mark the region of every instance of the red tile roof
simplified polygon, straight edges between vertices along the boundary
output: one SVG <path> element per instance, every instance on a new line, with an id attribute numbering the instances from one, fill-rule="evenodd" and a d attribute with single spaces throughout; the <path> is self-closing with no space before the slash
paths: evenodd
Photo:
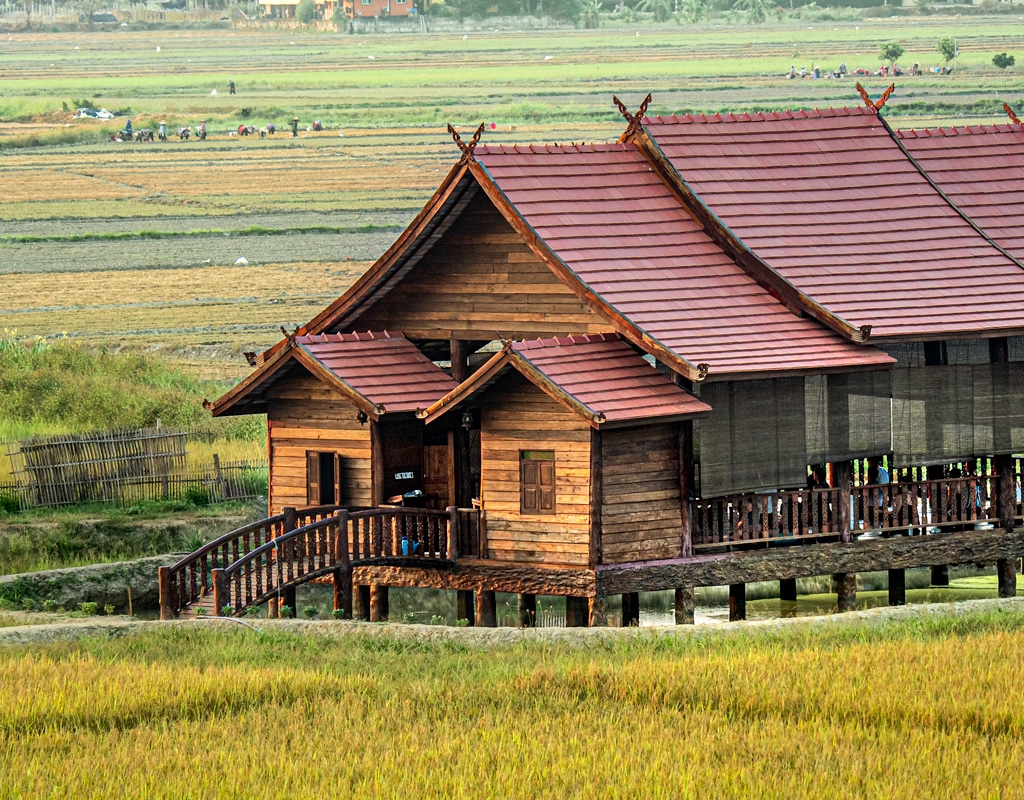
<path id="1" fill-rule="evenodd" d="M 306 352 L 337 378 L 378 406 L 383 407 L 388 412 L 408 412 L 427 406 L 456 387 L 458 383 L 432 362 L 399 333 L 322 334 L 295 337 L 295 344 Z"/>
<path id="2" fill-rule="evenodd" d="M 1024 200 L 1020 191 L 1024 185 L 1024 125 L 1001 124 L 995 125 L 938 129 L 897 131 L 898 135 L 905 147 L 945 194 L 994 239 L 1019 259 L 1024 258 Z"/>
<path id="3" fill-rule="evenodd" d="M 516 370 L 553 398 L 596 427 L 620 424 L 634 424 L 649 420 L 678 420 L 710 412 L 711 407 L 679 387 L 645 360 L 616 333 L 563 337 L 507 344 L 456 389 L 418 413 L 428 423 L 457 408 L 467 400 L 493 384 L 502 375 L 510 369 Z"/>
<path id="4" fill-rule="evenodd" d="M 873 109 L 852 109 L 646 119 L 643 127 L 683 179 L 719 219 L 764 262 L 816 302 L 854 326 L 872 325 L 872 338 L 899 337 L 918 339 L 1024 329 L 1024 269 L 990 242 L 944 200 L 906 154 Z"/>
<path id="5" fill-rule="evenodd" d="M 475 155 L 493 181 L 546 246 L 592 291 L 631 323 L 691 364 L 708 363 L 711 378 L 753 372 L 777 372 L 888 366 L 890 359 L 875 349 L 849 343 L 816 322 L 796 316 L 759 285 L 704 232 L 633 144 L 574 146 L 478 147 Z"/>
<path id="6" fill-rule="evenodd" d="M 527 341 L 513 344 L 512 349 L 554 384 L 611 424 L 648 419 L 689 416 L 709 412 L 711 408 L 679 387 L 640 356 L 616 334 L 599 334 Z"/>

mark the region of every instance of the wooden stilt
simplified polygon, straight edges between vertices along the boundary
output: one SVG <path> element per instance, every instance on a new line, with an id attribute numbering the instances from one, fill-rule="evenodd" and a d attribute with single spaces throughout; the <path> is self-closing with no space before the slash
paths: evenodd
<path id="1" fill-rule="evenodd" d="M 901 606 L 906 605 L 905 569 L 888 569 L 888 602 L 890 606 Z"/>
<path id="2" fill-rule="evenodd" d="M 606 599 L 593 596 L 588 598 L 589 612 L 589 625 L 592 627 L 608 627 L 607 610 L 607 603 Z"/>
<path id="3" fill-rule="evenodd" d="M 470 626 L 474 626 L 476 618 L 474 593 L 471 591 L 457 590 L 457 619 L 461 620 L 463 619 L 467 620 Z"/>
<path id="4" fill-rule="evenodd" d="M 948 566 L 946 565 L 931 566 L 931 586 L 949 586 L 949 581 Z"/>
<path id="5" fill-rule="evenodd" d="M 568 596 L 566 599 L 566 627 L 587 627 L 589 623 L 589 605 L 587 597 L 578 597 Z"/>
<path id="6" fill-rule="evenodd" d="M 780 599 L 784 601 L 797 601 L 797 592 L 796 579 L 782 579 L 780 582 Z"/>
<path id="7" fill-rule="evenodd" d="M 476 594 L 476 607 L 477 625 L 481 627 L 497 627 L 496 614 L 496 599 L 495 592 L 491 591 L 478 591 Z"/>
<path id="8" fill-rule="evenodd" d="M 631 627 L 639 625 L 639 593 L 626 593 L 622 595 L 622 627 Z"/>
<path id="9" fill-rule="evenodd" d="M 354 607 L 354 618 L 360 620 L 366 621 L 370 619 L 370 587 L 367 585 L 357 585 L 353 593 Z"/>
<path id="10" fill-rule="evenodd" d="M 1016 477 L 1014 473 L 1015 461 L 1012 455 L 996 455 L 993 460 L 996 473 L 995 487 L 996 491 L 995 508 L 1000 526 L 1009 533 L 1014 531 L 1016 510 Z"/>
<path id="11" fill-rule="evenodd" d="M 291 610 L 293 618 L 297 616 L 298 612 L 296 604 L 296 587 L 293 586 L 285 589 L 281 592 L 282 604 L 289 607 Z"/>
<path id="12" fill-rule="evenodd" d="M 730 621 L 740 621 L 746 619 L 746 607 L 745 584 L 743 583 L 729 585 L 729 601 Z"/>
<path id="13" fill-rule="evenodd" d="M 840 612 L 853 611 L 856 607 L 856 573 L 835 573 L 833 579 L 836 587 L 837 599 L 837 607 Z"/>
<path id="14" fill-rule="evenodd" d="M 171 601 L 171 580 L 170 567 L 162 566 L 158 568 L 159 605 L 160 620 L 168 620 L 173 618 L 174 614 Z"/>
<path id="15" fill-rule="evenodd" d="M 378 584 L 370 585 L 370 622 L 387 622 L 389 614 L 389 602 L 388 587 Z"/>
<path id="16" fill-rule="evenodd" d="M 1015 559 L 1001 559 L 997 561 L 998 587 L 998 596 L 1001 598 L 1009 598 L 1016 597 L 1017 592 L 1016 569 Z"/>
<path id="17" fill-rule="evenodd" d="M 334 601 L 333 605 L 336 612 L 340 610 L 342 619 L 351 620 L 353 616 L 353 597 L 351 571 L 347 569 L 338 569 L 333 572 Z"/>
<path id="18" fill-rule="evenodd" d="M 679 587 L 675 589 L 675 625 L 687 625 L 694 624 L 694 591 L 692 587 Z"/>
<path id="19" fill-rule="evenodd" d="M 536 595 L 532 594 L 518 594 L 518 603 L 519 627 L 524 628 L 536 627 Z"/>
<path id="20" fill-rule="evenodd" d="M 279 603 L 276 597 L 268 599 L 267 608 L 267 619 L 275 619 L 279 618 L 279 608 L 278 610 Z"/>

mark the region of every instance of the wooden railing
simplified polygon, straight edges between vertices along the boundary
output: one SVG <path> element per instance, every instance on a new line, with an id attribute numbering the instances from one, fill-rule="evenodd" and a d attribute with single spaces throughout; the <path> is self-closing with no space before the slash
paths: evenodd
<path id="1" fill-rule="evenodd" d="M 170 567 L 160 567 L 161 618 L 172 617 L 212 591 L 215 614 L 229 604 L 236 615 L 283 590 L 338 570 L 348 571 L 354 564 L 388 560 L 403 564 L 455 562 L 460 553 L 460 542 L 479 542 L 482 524 L 479 510 L 450 507 L 446 511 L 408 508 L 381 508 L 353 510 L 319 507 L 286 512 L 226 534 Z"/>
<path id="2" fill-rule="evenodd" d="M 800 537 L 849 539 L 862 533 L 896 531 L 914 533 L 926 533 L 935 529 L 962 529 L 988 519 L 992 503 L 986 482 L 975 476 L 932 480 L 922 480 L 854 487 L 848 494 L 839 489 L 807 490 L 743 494 L 692 501 L 692 540 L 694 548 L 785 540 Z M 1014 499 L 1017 516 L 1021 514 L 1021 504 Z M 849 509 L 849 515 L 844 519 L 844 503 Z"/>

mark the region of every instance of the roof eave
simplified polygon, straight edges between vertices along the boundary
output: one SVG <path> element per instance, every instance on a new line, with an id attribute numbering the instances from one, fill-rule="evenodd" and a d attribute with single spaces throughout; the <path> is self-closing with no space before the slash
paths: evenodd
<path id="1" fill-rule="evenodd" d="M 252 373 L 215 401 L 204 401 L 204 407 L 215 417 L 233 415 L 229 413 L 233 407 L 250 394 L 260 388 L 264 381 L 274 375 L 294 357 L 294 345 L 290 339 L 284 339 L 278 346 L 276 352 Z M 257 412 L 240 412 L 244 413 L 259 413 Z"/>

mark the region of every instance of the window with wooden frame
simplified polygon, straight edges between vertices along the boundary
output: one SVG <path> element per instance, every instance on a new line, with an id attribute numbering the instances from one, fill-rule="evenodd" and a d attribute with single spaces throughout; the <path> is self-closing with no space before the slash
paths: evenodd
<path id="1" fill-rule="evenodd" d="M 307 497 L 307 504 L 311 506 L 341 504 L 348 501 L 348 492 L 342 479 L 344 472 L 342 455 L 332 452 L 306 451 L 307 467 L 306 479 Z"/>
<path id="2" fill-rule="evenodd" d="M 520 450 L 521 514 L 555 514 L 555 460 L 553 451 Z"/>

